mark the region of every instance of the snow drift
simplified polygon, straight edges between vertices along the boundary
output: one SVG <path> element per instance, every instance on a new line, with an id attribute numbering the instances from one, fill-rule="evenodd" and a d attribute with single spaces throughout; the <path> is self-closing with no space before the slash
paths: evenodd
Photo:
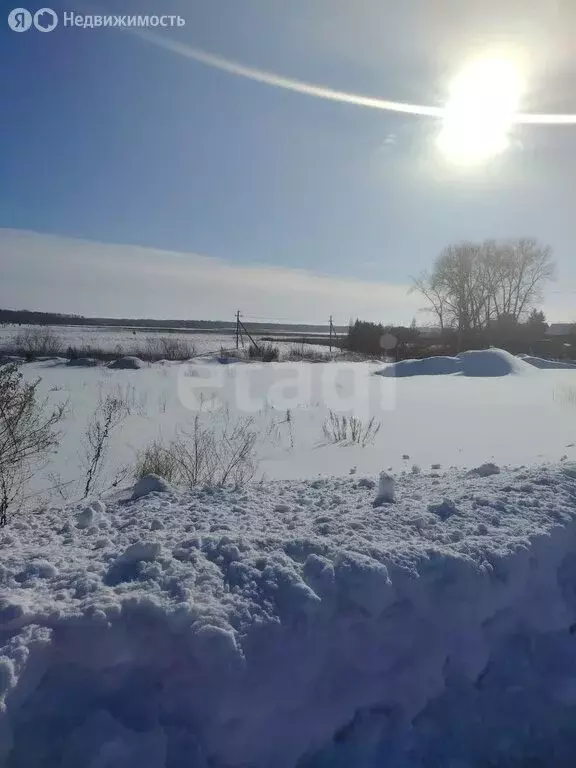
<path id="1" fill-rule="evenodd" d="M 570 765 L 576 745 L 576 468 L 545 467 L 485 473 L 407 474 L 396 478 L 390 504 L 374 508 L 374 483 L 357 477 L 306 482 L 259 483 L 244 492 L 197 490 L 181 495 L 151 484 L 140 498 L 46 510 L 14 522 L 0 534 L 2 600 L 0 604 L 0 764 L 13 768 L 334 768 L 427 767 L 535 764 Z"/>
<path id="2" fill-rule="evenodd" d="M 544 369 L 554 369 L 558 370 L 571 369 L 576 369 L 576 362 L 572 361 L 567 361 L 551 360 L 540 358 L 525 354 L 518 355 L 519 358 L 537 368 Z"/>
<path id="3" fill-rule="evenodd" d="M 402 377 L 457 374 L 470 377 L 501 377 L 511 375 L 525 375 L 533 372 L 533 367 L 523 360 L 503 350 L 497 349 L 463 351 L 457 357 L 439 356 L 420 359 L 400 361 L 375 372 L 379 375 L 387 377 Z"/>

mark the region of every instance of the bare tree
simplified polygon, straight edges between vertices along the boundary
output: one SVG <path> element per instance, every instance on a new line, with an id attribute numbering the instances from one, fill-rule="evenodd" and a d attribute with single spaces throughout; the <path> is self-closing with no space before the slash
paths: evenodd
<path id="1" fill-rule="evenodd" d="M 415 279 L 411 290 L 420 292 L 429 304 L 428 309 L 435 314 L 442 329 L 449 327 L 464 333 L 486 329 L 494 322 L 506 318 L 515 324 L 525 319 L 535 303 L 541 299 L 543 284 L 554 277 L 555 269 L 551 250 L 531 238 L 499 242 L 490 239 L 481 243 L 465 242 L 449 246 L 436 259 L 431 273 Z"/>
<path id="2" fill-rule="evenodd" d="M 65 414 L 66 404 L 60 404 L 50 408 L 46 400 L 39 401 L 37 394 L 38 381 L 31 383 L 25 382 L 16 365 L 0 366 L 0 526 L 5 524 L 8 510 L 21 496 L 24 488 L 42 462 L 57 444 L 59 435 L 55 428 Z"/>
<path id="3" fill-rule="evenodd" d="M 494 305 L 495 316 L 507 315 L 517 322 L 525 319 L 535 304 L 542 299 L 542 286 L 555 276 L 555 265 L 552 259 L 552 253 L 549 247 L 541 246 L 535 239 L 521 239 L 503 244 L 486 254 L 487 284 L 487 291 Z"/>
<path id="4" fill-rule="evenodd" d="M 420 292 L 428 302 L 429 306 L 425 307 L 424 310 L 432 313 L 435 315 L 441 330 L 444 330 L 445 325 L 446 303 L 444 297 L 434 285 L 429 274 L 425 272 L 418 278 L 413 278 L 413 284 L 409 290 L 410 293 Z"/>

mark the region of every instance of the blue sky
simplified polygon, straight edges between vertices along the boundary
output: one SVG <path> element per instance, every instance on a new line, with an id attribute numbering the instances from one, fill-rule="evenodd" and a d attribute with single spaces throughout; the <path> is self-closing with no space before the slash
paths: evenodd
<path id="1" fill-rule="evenodd" d="M 441 163 L 434 148 L 435 121 L 377 111 L 289 92 L 220 71 L 116 29 L 57 29 L 51 33 L 12 33 L 5 24 L 1 30 L 0 63 L 4 75 L 0 89 L 5 118 L 0 123 L 0 227 L 100 242 L 198 254 L 227 262 L 233 268 L 258 266 L 298 270 L 398 288 L 428 265 L 444 245 L 463 238 L 534 236 L 554 247 L 561 281 L 547 299 L 548 312 L 562 320 L 570 309 L 576 278 L 572 231 L 576 128 L 521 128 L 508 154 L 480 168 L 463 171 Z M 186 18 L 186 28 L 159 30 L 157 34 L 256 67 L 333 88 L 406 101 L 440 104 L 448 80 L 471 53 L 494 44 L 519 47 L 531 60 L 530 110 L 575 112 L 570 28 L 576 14 L 567 3 L 510 2 L 502 12 L 498 3 L 410 0 L 401 3 L 370 0 L 188 0 L 107 0 L 97 6 L 104 13 L 176 13 Z M 11 284 L 0 288 L 0 304 L 39 301 L 11 267 Z M 46 296 L 41 308 L 70 311 L 69 297 Z M 54 10 L 87 13 L 84 3 L 53 4 Z M 315 320 L 313 307 L 297 307 L 298 318 Z M 108 313 L 122 316 L 122 307 L 107 301 Z M 415 303 L 407 301 L 403 319 L 411 320 Z M 96 312 L 101 303 L 86 301 L 85 314 Z M 172 315 L 169 299 L 155 311 Z M 355 304 L 341 321 L 362 307 Z"/>

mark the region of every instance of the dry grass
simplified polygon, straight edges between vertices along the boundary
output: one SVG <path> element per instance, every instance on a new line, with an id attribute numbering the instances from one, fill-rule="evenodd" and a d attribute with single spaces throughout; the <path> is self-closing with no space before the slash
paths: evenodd
<path id="1" fill-rule="evenodd" d="M 288 352 L 285 357 L 286 360 L 293 362 L 305 361 L 306 362 L 328 362 L 333 359 L 337 352 L 330 353 L 329 349 L 321 351 L 312 349 L 303 343 L 298 345 L 294 345 Z"/>
<path id="2" fill-rule="evenodd" d="M 553 401 L 563 405 L 576 405 L 576 387 L 572 386 L 566 386 L 560 389 L 553 389 Z"/>
<path id="3" fill-rule="evenodd" d="M 30 326 L 23 329 L 16 335 L 12 352 L 22 356 L 27 360 L 31 360 L 40 357 L 55 357 L 61 355 L 63 348 L 62 341 L 58 336 L 50 327 L 34 326 Z"/>
<path id="4" fill-rule="evenodd" d="M 203 424 L 197 415 L 190 430 L 183 430 L 170 442 L 155 441 L 139 454 L 135 468 L 135 476 L 139 478 L 151 473 L 157 474 L 179 486 L 192 487 L 200 485 L 209 487 L 231 485 L 239 488 L 253 477 L 257 467 L 255 456 L 255 449 L 258 433 L 254 427 L 253 420 L 249 418 L 239 420 L 233 423 L 226 412 L 223 419 L 218 426 Z"/>
<path id="5" fill-rule="evenodd" d="M 356 444 L 364 447 L 373 442 L 381 427 L 381 422 L 377 422 L 373 416 L 367 423 L 358 417 L 339 414 L 331 410 L 328 417 L 324 422 L 322 427 L 324 436 L 330 443 L 350 445 Z"/>

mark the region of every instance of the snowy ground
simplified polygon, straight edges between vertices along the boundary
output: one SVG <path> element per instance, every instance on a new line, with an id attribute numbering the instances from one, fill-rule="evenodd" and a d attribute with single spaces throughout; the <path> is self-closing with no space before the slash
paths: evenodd
<path id="1" fill-rule="evenodd" d="M 22 371 L 31 379 L 41 376 L 40 390 L 53 402 L 69 401 L 69 414 L 57 452 L 30 488 L 32 494 L 65 482 L 63 489 L 50 492 L 51 497 L 77 498 L 83 474 L 82 442 L 86 427 L 100 397 L 110 393 L 122 393 L 132 404 L 131 414 L 113 436 L 98 489 L 108 488 L 125 468 L 131 468 L 139 451 L 157 438 L 170 439 L 179 430 L 189 430 L 198 412 L 206 425 L 219 423 L 227 412 L 229 420 L 251 419 L 257 432 L 258 478 L 296 479 L 347 475 L 355 465 L 372 475 L 389 466 L 396 472 L 412 468 L 412 464 L 468 467 L 487 461 L 513 465 L 576 459 L 576 370 L 542 370 L 518 360 L 522 373 L 494 377 L 431 375 L 396 378 L 373 375 L 383 367 L 380 363 L 250 364 L 220 365 L 212 360 L 199 360 L 191 365 L 149 365 L 138 371 L 109 370 L 105 367 L 82 369 L 51 362 L 24 365 Z M 382 427 L 367 446 L 330 444 L 322 432 L 330 411 L 355 415 L 365 423 L 372 419 Z"/>
<path id="2" fill-rule="evenodd" d="M 0 533 L 0 766 L 8 768 L 508 768 L 509 766 L 573 766 L 576 751 L 576 370 L 547 368 L 496 351 L 390 366 L 379 364 L 218 364 L 214 358 L 183 364 L 151 365 L 135 371 L 70 368 L 56 360 L 22 366 L 26 377 L 42 376 L 41 389 L 54 402 L 69 397 L 70 414 L 57 452 L 37 483 L 46 488 L 58 478 L 72 481 L 65 491 L 53 491 L 51 504 L 37 511 L 22 511 Z M 130 488 L 109 492 L 121 466 L 132 464 L 139 448 L 191 425 L 197 414 L 206 425 L 250 417 L 258 431 L 259 472 L 254 482 L 241 490 L 200 488 L 185 492 L 158 483 L 159 491 L 132 498 Z M 63 505 L 57 494 L 68 492 L 72 500 L 81 492 L 83 431 L 97 402 L 106 392 L 121 393 L 131 403 L 131 414 L 114 436 L 97 491 L 89 500 Z M 382 425 L 366 445 L 330 444 L 322 429 L 331 411 Z M 390 468 L 379 490 L 378 473 Z"/>
<path id="3" fill-rule="evenodd" d="M 179 340 L 195 348 L 197 354 L 217 352 L 222 348 L 231 349 L 235 347 L 235 336 L 233 327 L 229 333 L 209 333 L 167 332 L 160 329 L 128 329 L 100 326 L 47 326 L 61 342 L 64 351 L 70 346 L 78 348 L 91 348 L 111 353 L 130 354 L 135 350 L 145 348 L 148 338 L 168 337 L 172 340 Z M 7 326 L 0 326 L 0 350 L 12 345 L 20 332 L 25 331 L 29 326 Z M 299 341 L 296 335 L 294 342 L 275 342 L 282 354 L 288 352 Z M 306 345 L 307 349 L 326 352 L 327 348 L 321 345 Z M 256 333 L 255 339 L 260 338 Z M 250 342 L 246 339 L 246 345 Z"/>
<path id="4" fill-rule="evenodd" d="M 576 702 L 576 468 L 540 468 L 497 471 L 490 466 L 477 474 L 454 471 L 404 475 L 396 481 L 396 503 L 373 507 L 376 490 L 363 474 L 325 481 L 263 483 L 242 491 L 156 492 L 134 501 L 127 498 L 25 516 L 0 534 L 2 600 L 1 605 L 0 693 L 7 707 L 0 722 L 0 764 L 15 768 L 343 768 L 571 765 L 576 744 L 574 709 Z"/>

